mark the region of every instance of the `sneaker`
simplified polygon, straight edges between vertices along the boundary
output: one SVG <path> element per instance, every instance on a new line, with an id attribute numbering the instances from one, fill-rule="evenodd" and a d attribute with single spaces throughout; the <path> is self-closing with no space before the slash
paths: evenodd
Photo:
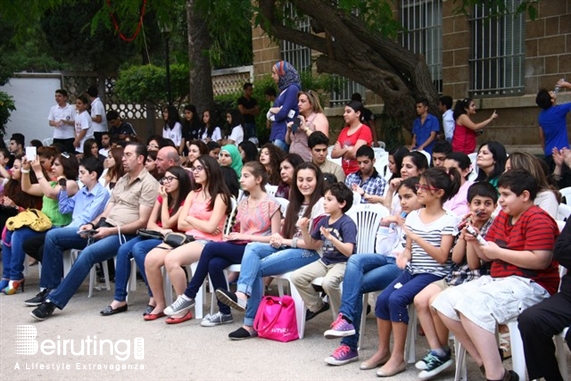
<path id="1" fill-rule="evenodd" d="M 355 335 L 356 331 L 354 326 L 342 317 L 342 314 L 339 314 L 336 320 L 331 324 L 330 329 L 324 332 L 324 336 L 326 339 L 330 339 Z"/>
<path id="2" fill-rule="evenodd" d="M 219 288 L 220 289 L 216 289 L 216 296 L 219 301 L 224 304 L 232 308 L 243 312 L 246 310 L 247 302 L 246 300 L 241 299 L 236 296 L 236 294 L 228 290 Z"/>
<path id="3" fill-rule="evenodd" d="M 431 355 L 431 351 L 429 350 L 426 356 L 421 360 L 415 363 L 415 368 L 419 370 L 426 370 L 428 365 L 429 357 Z M 447 357 L 451 357 L 451 351 L 449 347 L 446 351 L 446 355 Z"/>
<path id="4" fill-rule="evenodd" d="M 432 351 L 423 359 L 427 365 L 426 369 L 421 371 L 418 376 L 421 379 L 427 379 L 432 377 L 438 374 L 452 365 L 453 361 L 449 353 L 442 357 L 435 355 Z"/>
<path id="5" fill-rule="evenodd" d="M 41 305 L 36 308 L 30 313 L 33 318 L 39 321 L 43 321 L 47 319 L 48 317 L 52 315 L 56 307 L 54 303 L 48 302 L 43 302 Z"/>
<path id="6" fill-rule="evenodd" d="M 50 293 L 50 289 L 45 289 L 41 291 L 34 297 L 25 301 L 25 305 L 30 306 L 38 306 L 42 304 Z"/>
<path id="7" fill-rule="evenodd" d="M 330 309 L 330 307 L 329 303 L 325 302 L 324 303 L 323 305 L 318 311 L 314 312 L 308 309 L 306 312 L 306 319 L 304 320 L 308 321 L 314 318 L 318 315 Z"/>
<path id="8" fill-rule="evenodd" d="M 164 309 L 164 314 L 170 316 L 180 314 L 189 311 L 195 304 L 195 299 L 189 299 L 185 298 L 182 294 L 172 304 Z"/>
<path id="9" fill-rule="evenodd" d="M 332 355 L 324 359 L 327 364 L 339 366 L 340 365 L 344 365 L 351 362 L 358 361 L 359 357 L 358 351 L 350 349 L 347 345 L 343 344 L 334 351 Z"/>
<path id="10" fill-rule="evenodd" d="M 201 322 L 201 326 L 206 327 L 211 327 L 224 324 L 229 324 L 233 322 L 233 318 L 232 314 L 223 314 L 220 311 L 213 315 L 207 314 L 209 315 L 205 316 Z"/>

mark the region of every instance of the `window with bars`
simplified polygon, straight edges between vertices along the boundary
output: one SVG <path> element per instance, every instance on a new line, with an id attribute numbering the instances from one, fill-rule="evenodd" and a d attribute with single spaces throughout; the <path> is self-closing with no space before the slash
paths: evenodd
<path id="1" fill-rule="evenodd" d="M 471 77 L 470 92 L 471 96 L 502 95 L 510 95 L 523 94 L 525 85 L 524 80 L 525 41 L 524 36 L 524 13 L 515 15 L 515 11 L 520 4 L 522 0 L 504 0 L 509 13 L 501 16 L 490 16 L 489 9 L 484 5 L 476 5 L 471 19 L 472 37 L 472 52 L 470 62 Z"/>
<path id="2" fill-rule="evenodd" d="M 410 50 L 415 53 L 424 55 L 427 64 L 429 68 L 433 83 L 438 93 L 442 94 L 442 0 L 401 0 L 401 21 L 404 31 L 400 36 L 402 46 Z"/>

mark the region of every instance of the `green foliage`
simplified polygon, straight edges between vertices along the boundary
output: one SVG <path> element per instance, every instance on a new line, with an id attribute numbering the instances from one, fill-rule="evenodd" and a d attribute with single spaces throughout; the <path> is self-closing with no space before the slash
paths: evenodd
<path id="1" fill-rule="evenodd" d="M 513 14 L 514 17 L 522 13 L 526 13 L 530 20 L 535 20 L 537 17 L 537 9 L 540 0 L 521 0 L 520 4 L 514 8 L 514 4 L 510 1 L 504 0 L 485 1 L 481 0 L 452 0 L 457 6 L 454 10 L 455 13 L 463 14 L 468 17 L 471 15 L 473 7 L 482 5 L 486 6 L 488 18 L 492 19 L 504 15 Z"/>
<path id="2" fill-rule="evenodd" d="M 150 65 L 132 66 L 124 70 L 121 70 L 115 84 L 115 89 L 120 99 L 125 102 L 141 103 L 150 102 L 157 106 L 166 103 L 167 97 L 166 68 L 148 64 Z M 188 66 L 181 64 L 170 64 L 171 84 L 172 93 L 175 103 L 182 103 L 189 93 L 189 71 Z"/>
<path id="3" fill-rule="evenodd" d="M 380 140 L 384 141 L 386 145 L 386 150 L 389 151 L 397 146 L 401 146 L 405 143 L 402 131 L 403 129 L 402 125 L 395 119 L 387 114 L 385 110 L 383 113 L 376 115 L 376 122 L 377 132 L 380 128 L 383 134 L 378 136 Z"/>
<path id="4" fill-rule="evenodd" d="M 0 136 L 4 136 L 5 132 L 6 125 L 9 120 L 10 115 L 12 111 L 16 110 L 13 98 L 5 92 L 0 91 Z"/>

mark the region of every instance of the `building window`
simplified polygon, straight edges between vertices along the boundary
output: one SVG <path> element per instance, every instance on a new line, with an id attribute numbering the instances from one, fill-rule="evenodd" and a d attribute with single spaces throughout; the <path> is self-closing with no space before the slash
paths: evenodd
<path id="1" fill-rule="evenodd" d="M 290 63 L 299 71 L 311 70 L 312 63 L 311 58 L 311 49 L 288 41 L 281 41 L 281 53 L 282 59 Z M 299 18 L 290 3 L 286 3 L 285 12 L 290 14 L 290 17 L 295 20 L 295 24 L 298 30 L 308 33 L 311 33 L 310 20 L 308 16 L 300 16 Z"/>
<path id="2" fill-rule="evenodd" d="M 404 31 L 401 35 L 401 43 L 403 47 L 415 53 L 424 55 L 436 91 L 440 94 L 442 93 L 442 0 L 401 0 L 401 21 Z"/>
<path id="3" fill-rule="evenodd" d="M 522 94 L 524 90 L 524 62 L 525 56 L 524 45 L 524 13 L 515 14 L 517 7 L 521 4 L 521 0 L 505 0 L 505 4 L 509 14 L 497 16 L 490 16 L 490 10 L 484 5 L 474 5 L 474 12 L 471 20 L 472 36 L 472 52 L 470 62 L 471 77 L 470 94 L 474 96 L 489 96 Z"/>

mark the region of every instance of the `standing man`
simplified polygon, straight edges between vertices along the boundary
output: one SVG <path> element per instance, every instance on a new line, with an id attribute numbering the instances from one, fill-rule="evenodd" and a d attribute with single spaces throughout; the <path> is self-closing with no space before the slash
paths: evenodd
<path id="1" fill-rule="evenodd" d="M 62 89 L 55 90 L 56 105 L 52 106 L 48 117 L 49 125 L 54 128 L 53 135 L 53 144 L 59 144 L 65 152 L 75 153 L 75 148 L 73 144 L 75 138 L 74 125 L 75 127 L 74 121 L 76 112 L 74 106 L 68 103 L 68 94 L 66 90 Z"/>
<path id="2" fill-rule="evenodd" d="M 453 115 L 452 105 L 453 101 L 450 96 L 441 96 L 438 101 L 438 109 L 442 114 L 443 129 L 445 136 L 445 140 L 451 143 L 453 137 L 455 126 L 455 121 Z"/>
<path id="3" fill-rule="evenodd" d="M 243 140 L 248 140 L 253 137 L 256 137 L 256 130 L 255 117 L 260 114 L 260 109 L 255 98 L 252 97 L 253 93 L 253 87 L 252 83 L 247 82 L 243 86 L 244 95 L 238 99 L 237 103 L 239 111 L 243 116 L 244 122 L 243 126 L 245 135 Z"/>
<path id="4" fill-rule="evenodd" d="M 536 96 L 536 104 L 543 109 L 539 114 L 538 119 L 540 140 L 545 156 L 545 160 L 549 167 L 549 173 L 552 173 L 555 167 L 552 154 L 554 149 L 560 150 L 563 148 L 569 148 L 569 143 L 566 119 L 567 115 L 571 110 L 571 103 L 556 105 L 557 99 L 557 93 L 554 91 L 549 91 L 545 89 L 541 89 Z M 561 80 L 557 83 L 556 87 L 571 89 L 571 83 Z"/>
<path id="5" fill-rule="evenodd" d="M 38 294 L 39 300 L 32 301 L 39 306 L 31 312 L 32 318 L 42 321 L 51 316 L 55 308 L 63 309 L 86 278 L 95 263 L 102 262 L 114 257 L 122 243 L 135 237 L 137 230 L 145 227 L 149 218 L 158 193 L 159 184 L 144 167 L 147 154 L 146 146 L 138 142 L 129 142 L 125 148 L 122 161 L 126 174 L 121 177 L 113 189 L 110 200 L 102 214 L 93 221 L 83 225 L 78 230 L 87 232 L 79 235 L 77 227 L 68 227 L 51 230 L 46 236 L 40 287 L 44 289 L 42 298 L 42 293 Z M 65 278 L 61 282 L 63 253 L 67 249 L 82 249 L 82 252 Z M 126 307 L 119 311 L 108 308 L 107 315 L 127 311 Z M 88 245 L 88 239 L 94 242 Z"/>
<path id="6" fill-rule="evenodd" d="M 101 139 L 102 133 L 108 131 L 107 125 L 107 121 L 105 112 L 105 108 L 103 104 L 98 95 L 97 87 L 92 86 L 88 88 L 87 93 L 91 101 L 91 117 L 93 129 L 94 137 L 97 142 L 98 146 L 101 146 Z"/>
<path id="7" fill-rule="evenodd" d="M 419 117 L 414 121 L 412 130 L 413 136 L 411 148 L 419 151 L 423 150 L 432 155 L 432 150 L 436 137 L 440 130 L 440 126 L 437 118 L 428 112 L 428 99 L 423 98 L 416 101 L 416 110 Z"/>

